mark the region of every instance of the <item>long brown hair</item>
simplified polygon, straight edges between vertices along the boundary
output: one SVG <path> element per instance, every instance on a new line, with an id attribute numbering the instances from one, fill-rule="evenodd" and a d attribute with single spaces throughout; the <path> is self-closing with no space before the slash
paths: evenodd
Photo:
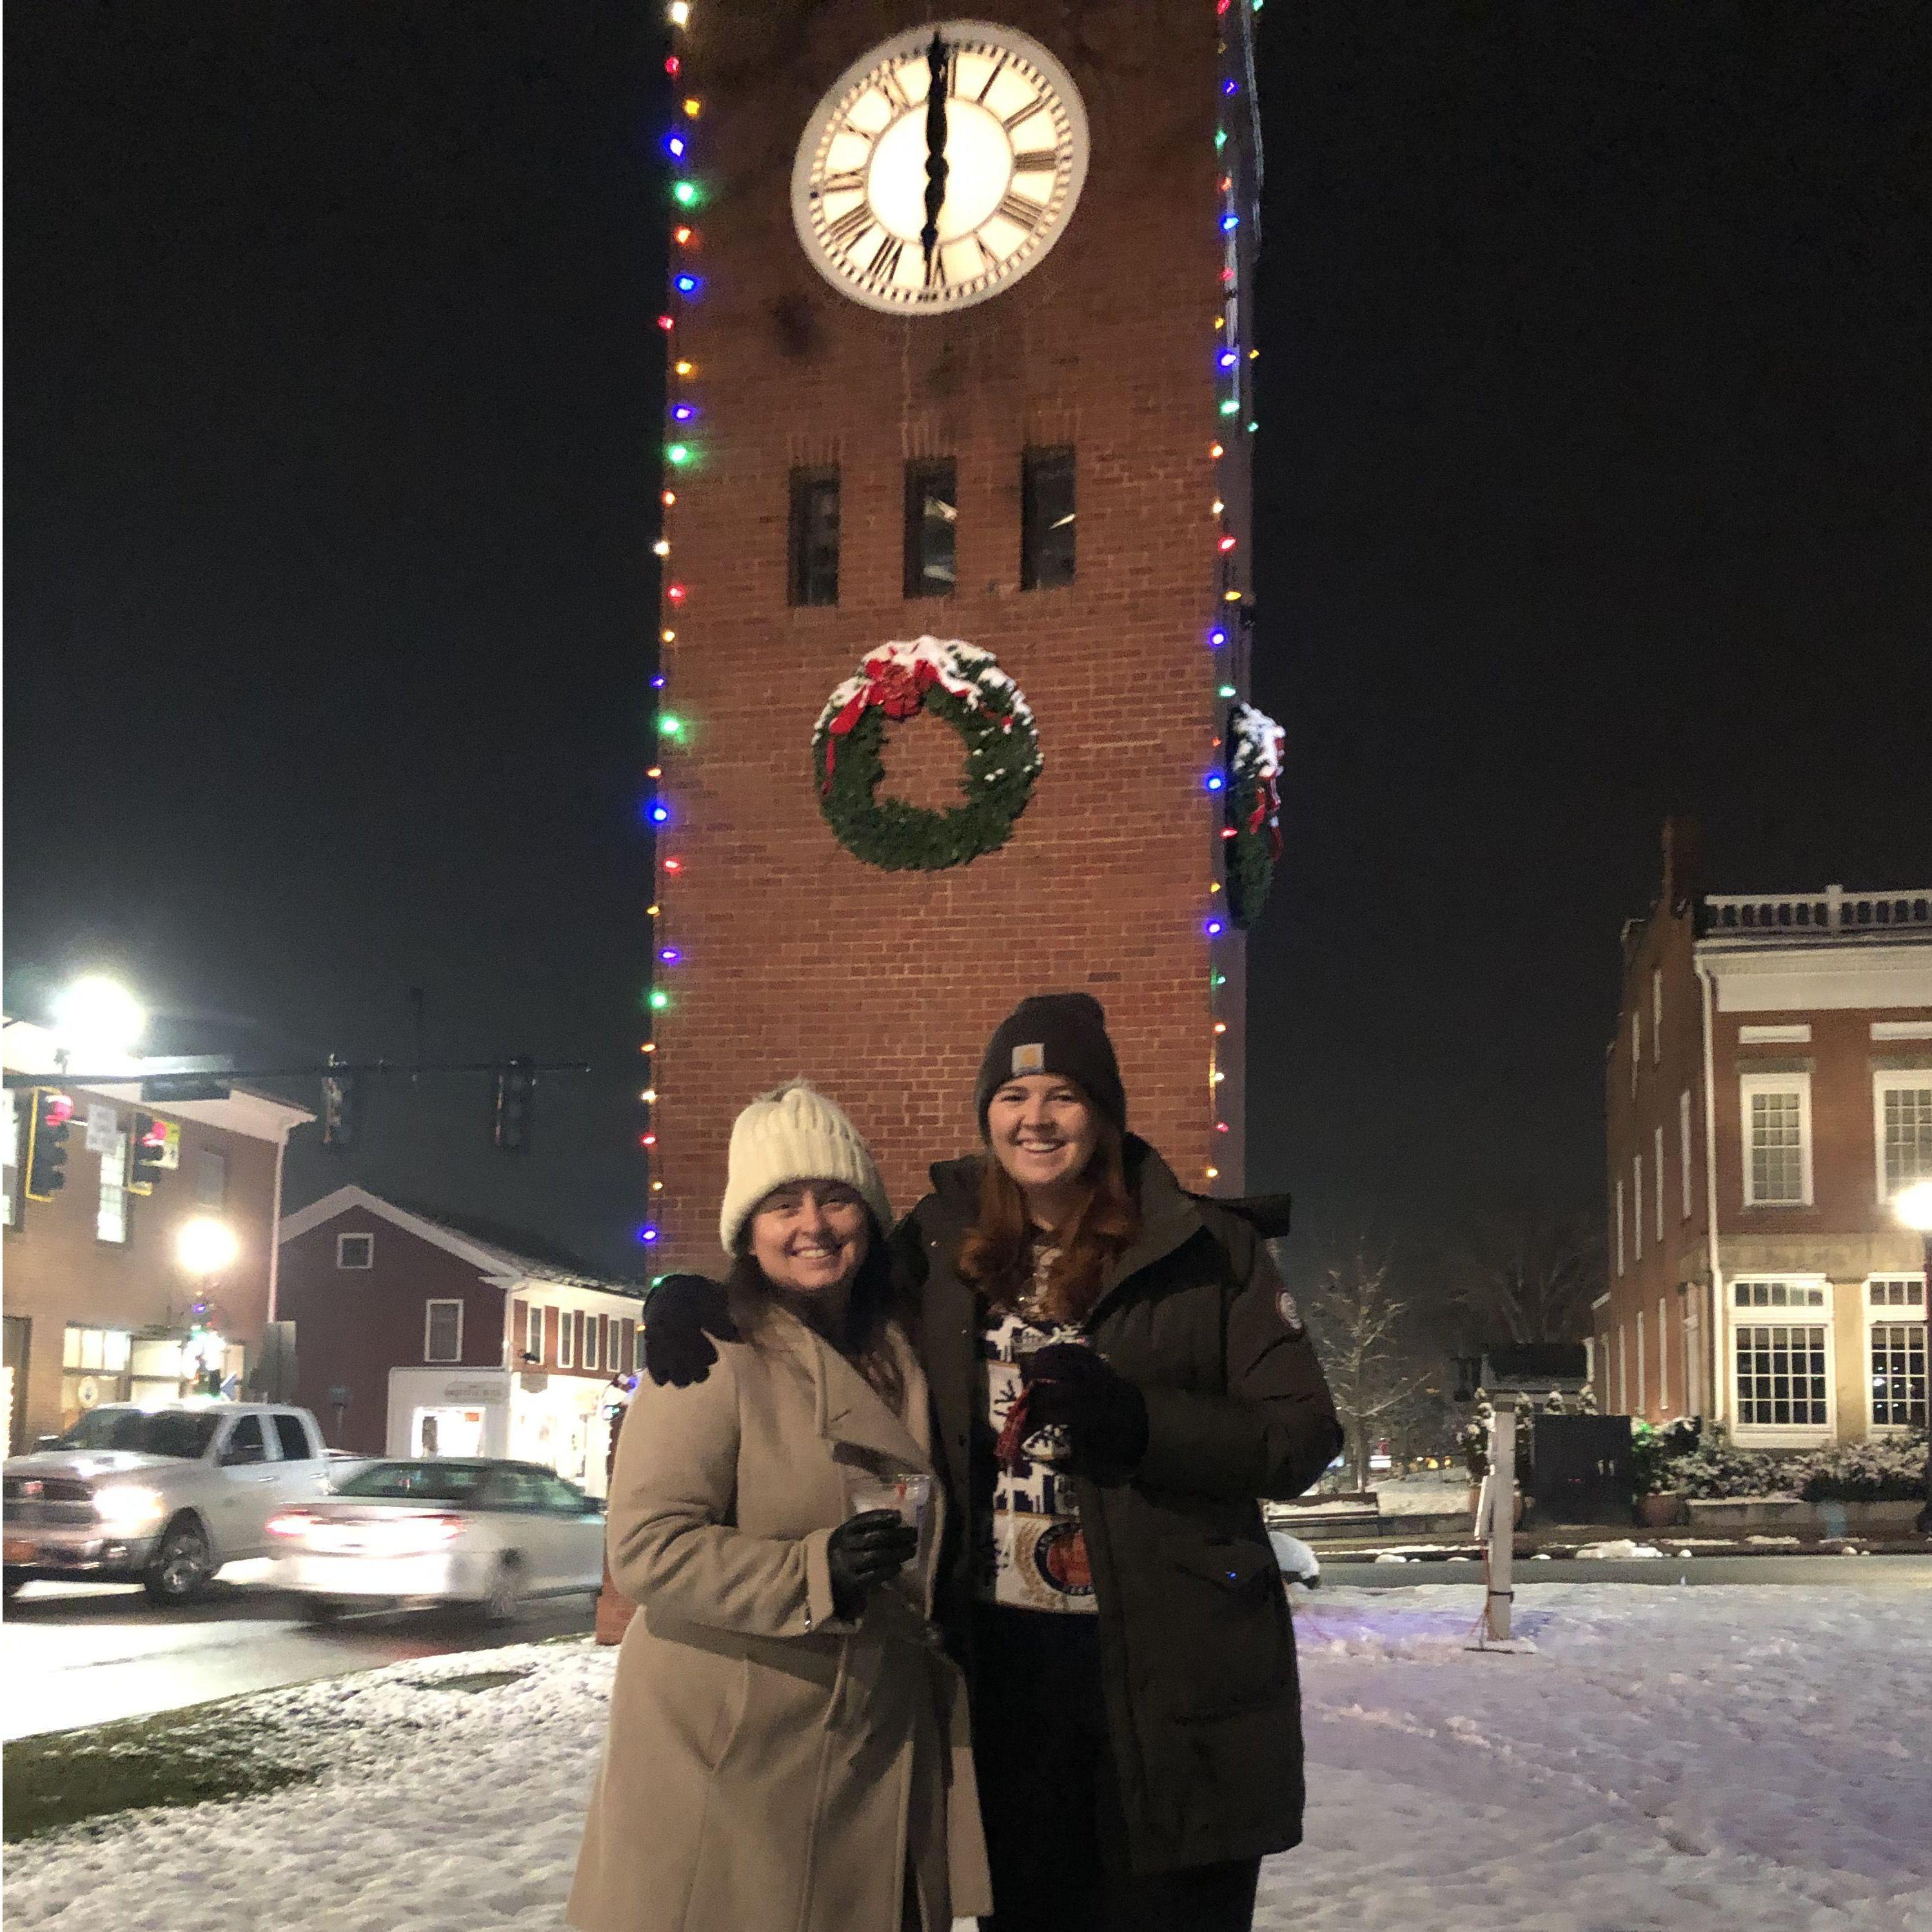
<path id="1" fill-rule="evenodd" d="M 1043 1298 L 1044 1312 L 1064 1324 L 1077 1324 L 1100 1299 L 1108 1264 L 1130 1245 L 1140 1229 L 1139 1207 L 1125 1174 L 1124 1138 L 1120 1129 L 1096 1111 L 1097 1145 L 1082 1180 L 1082 1202 L 1060 1238 Z M 989 1149 L 982 1163 L 976 1220 L 962 1240 L 956 1264 L 961 1276 L 998 1311 L 1015 1313 L 1033 1286 L 1033 1229 L 1023 1191 Z"/>
<path id="2" fill-rule="evenodd" d="M 902 1413 L 905 1396 L 904 1378 L 888 1333 L 889 1324 L 904 1314 L 885 1237 L 868 1209 L 866 1216 L 868 1238 L 866 1254 L 850 1282 L 844 1335 L 826 1336 L 896 1415 Z M 726 1287 L 735 1308 L 742 1310 L 754 1324 L 777 1299 L 776 1292 L 752 1253 L 749 1216 L 740 1233 Z"/>

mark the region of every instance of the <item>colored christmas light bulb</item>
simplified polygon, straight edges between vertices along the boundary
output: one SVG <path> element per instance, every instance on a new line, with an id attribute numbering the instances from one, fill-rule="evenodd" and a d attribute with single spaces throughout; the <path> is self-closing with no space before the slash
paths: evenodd
<path id="1" fill-rule="evenodd" d="M 1223 922 L 1218 919 L 1210 919 L 1204 922 L 1204 931 L 1209 938 L 1220 937 L 1224 929 Z"/>
<path id="2" fill-rule="evenodd" d="M 700 279 L 693 274 L 682 274 L 674 278 L 673 286 L 679 293 L 688 297 L 697 295 L 701 286 Z"/>
<path id="3" fill-rule="evenodd" d="M 1225 780 L 1222 774 L 1216 772 L 1207 774 L 1204 779 L 1204 788 L 1211 793 L 1218 793 L 1224 788 Z"/>
<path id="4" fill-rule="evenodd" d="M 657 956 L 662 963 L 674 964 L 680 962 L 682 956 L 679 950 L 674 947 L 660 949 Z"/>
<path id="5" fill-rule="evenodd" d="M 1238 696 L 1237 688 L 1229 684 L 1224 684 L 1218 688 L 1217 695 L 1223 699 L 1232 699 Z"/>
<path id="6" fill-rule="evenodd" d="M 1231 398 L 1222 400 L 1220 406 L 1220 412 L 1225 417 L 1238 413 L 1240 406 L 1237 399 Z"/>
<path id="7" fill-rule="evenodd" d="M 661 734 L 674 739 L 681 736 L 683 730 L 683 721 L 676 714 L 665 713 L 661 715 L 658 721 L 658 728 Z"/>
<path id="8" fill-rule="evenodd" d="M 668 154 L 675 159 L 681 159 L 686 152 L 686 143 L 682 136 L 674 134 L 665 137 L 663 145 Z"/>
<path id="9" fill-rule="evenodd" d="M 670 1004 L 669 995 L 660 989 L 653 989 L 650 997 L 650 1005 L 653 1010 L 662 1011 L 668 1008 Z"/>
<path id="10" fill-rule="evenodd" d="M 670 547 L 667 539 L 659 538 L 652 545 L 653 554 L 662 558 L 668 556 L 670 553 Z"/>
<path id="11" fill-rule="evenodd" d="M 680 179 L 674 184 L 671 191 L 674 200 L 681 207 L 688 208 L 697 206 L 700 197 L 700 191 L 695 182 L 687 179 Z"/>
<path id="12" fill-rule="evenodd" d="M 683 111 L 688 118 L 697 118 L 701 112 L 701 104 L 697 98 L 688 97 L 682 102 Z"/>

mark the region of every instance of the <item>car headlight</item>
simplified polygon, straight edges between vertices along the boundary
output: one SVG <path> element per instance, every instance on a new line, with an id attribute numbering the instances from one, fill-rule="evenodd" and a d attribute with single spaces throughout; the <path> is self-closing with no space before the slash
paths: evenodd
<path id="1" fill-rule="evenodd" d="M 161 1493 L 140 1484 L 124 1484 L 106 1486 L 94 1491 L 92 1500 L 96 1513 L 107 1526 L 122 1534 L 137 1533 L 159 1522 L 166 1510 Z"/>

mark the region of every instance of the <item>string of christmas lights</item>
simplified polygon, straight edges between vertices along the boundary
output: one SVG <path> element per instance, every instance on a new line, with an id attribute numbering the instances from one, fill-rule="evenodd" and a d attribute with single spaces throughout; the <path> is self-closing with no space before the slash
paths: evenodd
<path id="1" fill-rule="evenodd" d="M 675 106 L 674 118 L 660 145 L 670 167 L 668 196 L 671 208 L 666 308 L 657 320 L 666 352 L 666 410 L 658 538 L 652 546 L 662 574 L 658 670 L 651 681 L 656 698 L 653 724 L 656 744 L 642 810 L 653 836 L 653 890 L 646 914 L 652 923 L 652 971 L 644 1003 L 650 1024 L 640 1053 L 654 1057 L 656 1017 L 673 1006 L 674 994 L 663 982 L 683 964 L 683 951 L 668 938 L 664 905 L 666 881 L 674 881 L 684 870 L 683 856 L 670 846 L 677 818 L 664 786 L 664 760 L 685 739 L 688 727 L 668 697 L 670 668 L 689 592 L 673 566 L 673 526 L 680 482 L 701 459 L 697 429 L 704 412 L 694 382 L 699 372 L 685 351 L 680 334 L 686 312 L 704 293 L 704 279 L 698 268 L 702 238 L 691 218 L 704 204 L 704 188 L 693 170 L 695 125 L 702 115 L 702 101 L 685 83 L 683 50 L 692 12 L 688 0 L 670 0 L 667 15 L 672 45 L 664 64 Z M 658 1095 L 653 1079 L 639 1093 L 644 1116 L 638 1142 L 646 1158 L 650 1196 L 664 1192 L 654 1114 Z M 640 1244 L 653 1248 L 662 1236 L 654 1211 L 648 1213 L 636 1232 Z"/>
<path id="2" fill-rule="evenodd" d="M 1216 527 L 1216 608 L 1206 634 L 1217 674 L 1215 696 L 1222 704 L 1238 700 L 1246 674 L 1246 570 L 1241 549 L 1251 509 L 1250 458 L 1245 440 L 1231 453 L 1228 442 L 1236 425 L 1255 434 L 1250 370 L 1259 350 L 1244 340 L 1244 262 L 1252 263 L 1257 244 L 1262 142 L 1254 92 L 1252 16 L 1260 12 L 1262 0 L 1248 0 L 1244 17 L 1240 0 L 1214 0 L 1220 31 L 1221 110 L 1214 138 L 1220 194 L 1216 219 L 1221 245 L 1220 312 L 1214 319 L 1214 365 L 1216 376 L 1216 435 L 1208 447 L 1216 472 L 1211 513 Z M 1232 1132 L 1222 1095 L 1228 1075 L 1221 1057 L 1229 1024 L 1222 1011 L 1228 946 L 1238 944 L 1220 880 L 1210 882 L 1210 904 L 1202 924 L 1208 943 L 1209 1041 L 1207 1077 L 1213 1133 L 1202 1172 L 1210 1184 L 1220 1178 L 1220 1139 Z M 1227 780 L 1223 736 L 1216 730 L 1204 788 L 1217 798 L 1225 796 Z"/>

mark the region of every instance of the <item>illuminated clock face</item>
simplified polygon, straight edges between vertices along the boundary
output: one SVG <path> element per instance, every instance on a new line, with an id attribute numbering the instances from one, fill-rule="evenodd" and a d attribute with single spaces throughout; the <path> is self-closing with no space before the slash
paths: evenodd
<path id="1" fill-rule="evenodd" d="M 1084 183 L 1088 152 L 1085 112 L 1070 76 L 1046 50 L 1024 34 L 988 22 L 963 20 L 908 32 L 871 50 L 847 70 L 813 112 L 793 169 L 793 208 L 799 238 L 814 266 L 842 294 L 873 310 L 906 314 L 945 313 L 1000 293 L 1042 260 L 1066 228 Z"/>

